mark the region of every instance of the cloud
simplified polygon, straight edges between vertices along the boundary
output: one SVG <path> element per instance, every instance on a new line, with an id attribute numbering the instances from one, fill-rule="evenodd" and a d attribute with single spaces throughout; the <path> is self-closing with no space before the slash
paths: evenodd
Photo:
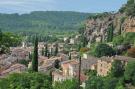
<path id="1" fill-rule="evenodd" d="M 37 2 L 38 4 L 38 2 L 49 3 L 54 3 L 56 1 L 54 0 L 0 0 L 0 5 L 18 5 L 22 4 L 33 3 Z"/>
<path id="2" fill-rule="evenodd" d="M 14 12 L 22 13 L 29 12 L 37 10 L 51 10 L 56 8 L 55 5 L 56 7 L 55 3 L 56 4 L 55 0 L 0 0 L 0 10 L 5 8 L 5 11 L 8 7 L 9 10 L 7 11 L 15 13 Z"/>
<path id="3" fill-rule="evenodd" d="M 25 3 L 23 2 L 25 1 L 17 0 L 0 0 L 0 5 L 17 5 Z"/>

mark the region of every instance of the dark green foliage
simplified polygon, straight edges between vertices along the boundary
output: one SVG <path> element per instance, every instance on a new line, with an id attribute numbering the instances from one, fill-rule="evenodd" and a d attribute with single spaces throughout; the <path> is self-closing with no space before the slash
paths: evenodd
<path id="1" fill-rule="evenodd" d="M 58 52 L 58 44 L 56 44 L 55 53 L 54 51 L 54 56 L 57 56 Z"/>
<path id="2" fill-rule="evenodd" d="M 18 35 L 12 33 L 6 32 L 2 34 L 2 38 L 0 42 L 1 43 L 4 45 L 8 46 L 15 47 L 21 44 L 22 39 L 23 38 Z"/>
<path id="3" fill-rule="evenodd" d="M 127 16 L 133 16 L 131 17 L 135 16 L 135 1 L 133 0 L 128 0 L 127 4 L 120 9 L 121 14 L 122 13 L 126 13 Z"/>
<path id="4" fill-rule="evenodd" d="M 127 66 L 126 66 L 124 74 L 125 80 L 128 80 L 126 81 L 133 83 L 131 84 L 135 85 L 135 61 L 132 61 L 128 62 Z"/>
<path id="5" fill-rule="evenodd" d="M 106 12 L 102 13 L 99 13 L 91 15 L 87 18 L 91 19 L 95 19 L 100 18 L 101 19 L 110 15 L 112 13 Z"/>
<path id="6" fill-rule="evenodd" d="M 117 78 L 113 78 L 107 77 L 106 79 L 105 77 L 104 84 L 104 88 L 102 89 L 115 89 L 116 85 L 117 87 L 118 79 Z"/>
<path id="7" fill-rule="evenodd" d="M 34 50 L 32 62 L 32 71 L 34 72 L 38 72 L 38 38 L 36 37 L 34 45 Z"/>
<path id="8" fill-rule="evenodd" d="M 51 55 L 49 51 L 48 52 L 47 56 L 48 58 L 49 59 Z"/>
<path id="9" fill-rule="evenodd" d="M 135 40 L 135 33 L 131 32 L 128 33 L 127 32 L 124 38 L 124 43 L 125 43 L 128 44 L 126 43 L 130 44 L 134 44 Z"/>
<path id="10" fill-rule="evenodd" d="M 90 14 L 86 13 L 73 12 L 67 11 L 35 11 L 28 14 L 24 14 L 18 15 L 20 14 L 0 14 L 0 27 L 5 28 L 6 31 L 12 31 L 17 32 L 21 33 L 19 32 L 24 32 L 24 31 L 28 33 L 31 32 L 41 33 L 45 31 L 69 31 L 69 30 L 71 31 L 78 30 L 79 26 L 83 20 L 84 21 Z"/>
<path id="11" fill-rule="evenodd" d="M 59 60 L 55 60 L 55 61 L 54 65 L 56 69 L 59 69 L 60 67 L 60 61 Z"/>
<path id="12" fill-rule="evenodd" d="M 80 27 L 78 32 L 80 32 L 78 33 L 83 35 L 84 32 L 86 28 L 84 25 Z"/>
<path id="13" fill-rule="evenodd" d="M 113 38 L 113 33 L 114 27 L 113 29 L 113 24 L 111 24 L 108 29 L 107 36 L 107 42 L 112 42 Z"/>
<path id="14" fill-rule="evenodd" d="M 44 51 L 45 51 L 43 47 L 41 52 L 42 56 L 44 56 Z"/>
<path id="15" fill-rule="evenodd" d="M 1 28 L 0 30 L 0 42 L 2 39 L 3 34 Z"/>
<path id="16" fill-rule="evenodd" d="M 48 54 L 48 45 L 46 43 L 45 48 L 45 55 L 47 58 Z"/>
<path id="17" fill-rule="evenodd" d="M 69 54 L 69 60 L 71 60 L 72 59 L 71 54 L 70 52 Z"/>
<path id="18" fill-rule="evenodd" d="M 116 77 L 117 78 L 123 76 L 124 72 L 124 66 L 120 60 L 114 60 L 113 64 L 112 62 L 112 67 L 110 73 L 111 77 Z"/>
<path id="19" fill-rule="evenodd" d="M 128 0 L 125 11 L 128 16 L 135 16 L 135 1 L 133 0 Z"/>
<path id="20" fill-rule="evenodd" d="M 86 47 L 88 43 L 88 41 L 86 37 L 85 37 L 83 33 L 80 38 L 79 48 L 80 47 Z"/>
<path id="21" fill-rule="evenodd" d="M 50 32 L 47 33 L 49 34 L 44 34 L 46 33 L 42 32 L 37 35 L 39 42 L 47 42 L 52 43 L 57 41 L 58 40 L 56 36 L 54 34 L 56 33 L 50 33 L 54 35 L 53 36 L 49 36 Z M 27 40 L 28 42 L 32 42 L 33 44 L 35 37 L 35 33 L 32 33 L 30 32 L 26 34 L 22 33 L 20 34 L 24 36 L 26 35 L 28 37 Z"/>
<path id="22" fill-rule="evenodd" d="M 28 66 L 28 65 L 30 61 L 31 60 L 19 60 L 19 63 L 24 65 Z"/>
<path id="23" fill-rule="evenodd" d="M 32 53 L 29 53 L 29 60 L 32 60 Z"/>
<path id="24" fill-rule="evenodd" d="M 0 54 L 5 53 L 9 53 L 9 47 L 15 47 L 20 45 L 22 40 L 22 37 L 15 34 L 9 33 L 8 32 L 4 33 L 1 31 L 1 28 L 0 31 Z"/>
<path id="25" fill-rule="evenodd" d="M 51 48 L 51 50 L 50 55 L 53 56 L 53 48 Z"/>
<path id="26" fill-rule="evenodd" d="M 95 76 L 91 76 L 86 82 L 86 89 L 104 89 L 103 86 L 103 81 L 102 77 Z M 108 89 L 110 88 L 105 88 Z"/>
<path id="27" fill-rule="evenodd" d="M 62 82 L 55 82 L 54 89 L 77 89 L 77 84 L 78 84 L 76 79 L 71 79 L 73 80 L 66 80 Z"/>
<path id="28" fill-rule="evenodd" d="M 107 56 L 111 56 L 114 55 L 115 52 L 114 52 L 113 48 L 109 46 L 106 44 L 98 44 L 94 51 L 94 55 L 97 57 Z"/>
<path id="29" fill-rule="evenodd" d="M 52 89 L 52 87 L 51 82 L 52 82 L 50 77 L 47 75 L 46 75 L 39 73 L 22 73 L 20 74 L 14 74 L 10 75 L 6 78 L 2 79 L 0 79 L 0 89 Z"/>
<path id="30" fill-rule="evenodd" d="M 124 40 L 124 37 L 120 35 L 119 35 L 115 37 L 114 36 L 113 43 L 115 46 L 117 45 L 119 45 L 123 44 Z"/>

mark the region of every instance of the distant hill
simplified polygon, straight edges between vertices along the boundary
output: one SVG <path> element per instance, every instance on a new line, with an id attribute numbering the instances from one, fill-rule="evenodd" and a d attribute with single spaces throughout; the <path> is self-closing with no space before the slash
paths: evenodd
<path id="1" fill-rule="evenodd" d="M 1 12 L 0 17 L 0 28 L 4 29 L 4 31 L 15 31 L 13 32 L 26 31 L 38 32 L 47 31 L 62 31 L 77 30 L 79 27 L 81 23 L 82 22 L 89 16 L 91 15 L 89 13 L 69 12 L 71 11 L 35 11 L 28 14 L 20 14 L 22 15 L 16 14 L 2 14 Z"/>

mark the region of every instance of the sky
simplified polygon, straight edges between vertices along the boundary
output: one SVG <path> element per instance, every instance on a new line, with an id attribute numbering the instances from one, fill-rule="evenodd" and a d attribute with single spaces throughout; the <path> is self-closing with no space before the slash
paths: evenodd
<path id="1" fill-rule="evenodd" d="M 121 6 L 127 2 L 127 0 L 0 0 L 0 13 L 21 13 L 19 14 L 26 13 L 30 13 L 32 11 L 72 11 L 83 12 L 94 13 L 114 11 L 118 11 L 118 10 Z"/>

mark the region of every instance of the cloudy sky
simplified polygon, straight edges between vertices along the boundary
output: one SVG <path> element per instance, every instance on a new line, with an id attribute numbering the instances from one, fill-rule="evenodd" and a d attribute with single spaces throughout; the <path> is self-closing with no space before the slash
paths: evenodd
<path id="1" fill-rule="evenodd" d="M 123 4 L 127 2 L 127 0 L 0 0 L 0 13 L 28 13 L 32 11 L 71 11 L 88 12 L 92 13 L 96 12 L 100 12 L 113 11 L 117 11 L 122 5 Z"/>

